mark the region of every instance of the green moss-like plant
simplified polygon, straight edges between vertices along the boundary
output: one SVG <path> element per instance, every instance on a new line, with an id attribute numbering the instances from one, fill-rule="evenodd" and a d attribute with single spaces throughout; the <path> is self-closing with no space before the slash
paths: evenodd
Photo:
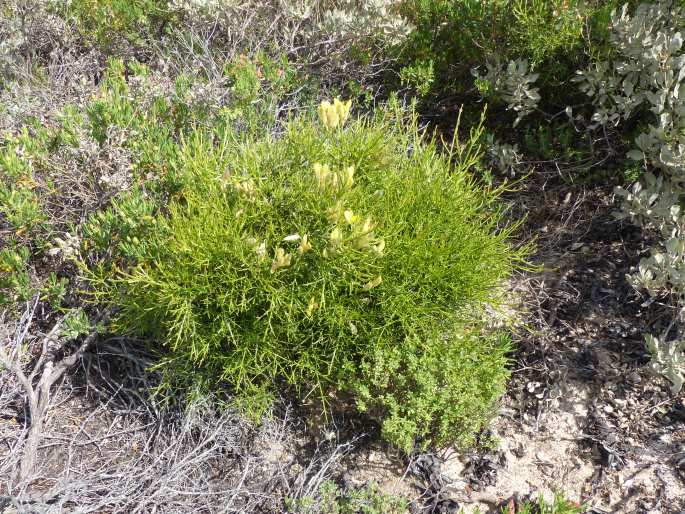
<path id="1" fill-rule="evenodd" d="M 508 226 L 496 199 L 498 192 L 479 189 L 466 169 L 478 158 L 475 145 L 455 146 L 451 155 L 441 155 L 412 120 L 404 122 L 399 108 L 343 126 L 349 106 L 341 101 L 319 109 L 323 122 L 302 118 L 291 121 L 282 136 L 249 140 L 214 136 L 203 128 L 180 142 L 173 167 L 186 184 L 152 226 L 137 265 L 97 288 L 103 298 L 119 307 L 119 329 L 149 335 L 161 344 L 169 387 L 213 388 L 228 386 L 246 406 L 257 390 L 255 405 L 263 405 L 263 393 L 284 382 L 304 395 L 353 394 L 360 409 L 368 409 L 381 418 L 385 437 L 408 452 L 415 441 L 466 444 L 486 420 L 501 393 L 506 376 L 505 342 L 494 336 L 480 335 L 483 303 L 492 302 L 497 288 L 522 258 L 525 250 L 514 249 L 509 241 L 513 225 Z"/>

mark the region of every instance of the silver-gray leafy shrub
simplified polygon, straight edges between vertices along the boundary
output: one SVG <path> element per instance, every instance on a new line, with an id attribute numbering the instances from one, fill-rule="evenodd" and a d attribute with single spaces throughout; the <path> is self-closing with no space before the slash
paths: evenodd
<path id="1" fill-rule="evenodd" d="M 192 20 L 203 20 L 207 23 L 228 27 L 235 25 L 235 17 L 259 19 L 266 17 L 262 13 L 269 13 L 270 20 L 277 19 L 280 32 L 285 36 L 282 43 L 293 42 L 304 37 L 307 43 L 315 41 L 322 47 L 324 38 L 328 39 L 330 44 L 338 45 L 342 43 L 359 42 L 367 43 L 371 41 L 390 44 L 400 43 L 414 28 L 398 11 L 400 2 L 396 0 L 281 0 L 274 1 L 238 0 L 172 0 L 171 6 L 186 14 Z"/>
<path id="2" fill-rule="evenodd" d="M 347 0 L 339 3 L 336 7 L 327 9 L 324 12 L 322 21 L 318 27 L 327 33 L 340 38 L 349 38 L 356 39 L 374 37 L 385 43 L 396 44 L 404 40 L 413 29 L 410 23 L 397 12 L 397 8 L 400 2 L 396 0 L 365 0 L 361 1 Z"/>
<path id="3" fill-rule="evenodd" d="M 658 231 L 660 238 L 629 279 L 636 288 L 646 290 L 653 300 L 659 296 L 668 295 L 676 300 L 676 308 L 672 325 L 661 335 L 646 334 L 646 343 L 652 354 L 652 367 L 669 377 L 674 391 L 679 391 L 683 384 L 685 369 L 685 218 L 681 203 L 685 190 L 685 50 L 683 46 L 683 29 L 685 25 L 685 10 L 668 0 L 639 5 L 632 15 L 627 5 L 612 14 L 610 35 L 615 54 L 614 60 L 597 62 L 576 77 L 582 91 L 592 99 L 595 109 L 590 127 L 616 125 L 639 114 L 649 119 L 649 126 L 635 138 L 636 148 L 627 153 L 629 158 L 644 162 L 650 172 L 629 189 L 618 188 L 616 192 L 623 200 L 621 218 L 628 218 L 646 229 Z"/>
<path id="4" fill-rule="evenodd" d="M 521 161 L 521 157 L 519 153 L 517 145 L 512 145 L 507 143 L 503 143 L 496 139 L 492 134 L 488 134 L 486 138 L 487 144 L 487 148 L 486 155 L 488 162 L 492 165 L 500 172 L 514 177 L 516 173 L 516 169 Z"/>
<path id="5" fill-rule="evenodd" d="M 502 64 L 497 60 L 490 62 L 486 62 L 485 74 L 481 74 L 478 68 L 473 68 L 472 73 L 476 79 L 477 86 L 484 94 L 494 94 L 500 97 L 507 105 L 507 110 L 513 110 L 517 115 L 514 126 L 518 125 L 521 120 L 536 109 L 541 98 L 539 93 L 539 89 L 533 86 L 540 75 L 530 72 L 528 60 L 518 59 Z"/>

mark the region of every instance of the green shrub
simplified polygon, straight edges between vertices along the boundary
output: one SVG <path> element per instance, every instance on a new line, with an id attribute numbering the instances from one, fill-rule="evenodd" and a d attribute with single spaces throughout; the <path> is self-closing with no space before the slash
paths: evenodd
<path id="1" fill-rule="evenodd" d="M 0 213 L 7 221 L 18 233 L 29 232 L 38 227 L 43 222 L 44 216 L 39 203 L 37 195 L 30 188 L 7 188 L 0 183 Z"/>
<path id="2" fill-rule="evenodd" d="M 5 222 L 20 235 L 24 233 L 37 232 L 43 225 L 45 217 L 39 197 L 40 185 L 35 179 L 34 170 L 47 156 L 47 145 L 45 133 L 30 133 L 26 126 L 19 135 L 13 136 L 9 134 L 0 134 L 0 223 Z"/>
<path id="3" fill-rule="evenodd" d="M 266 138 L 243 144 L 231 139 L 215 140 L 199 131 L 179 146 L 177 167 L 188 179 L 179 199 L 168 204 L 168 217 L 159 217 L 149 234 L 138 265 L 119 276 L 112 287 L 100 286 L 100 293 L 120 307 L 119 328 L 152 336 L 165 348 L 168 385 L 177 386 L 231 387 L 246 403 L 256 391 L 267 391 L 280 379 L 301 393 L 316 393 L 323 399 L 335 392 L 359 394 L 360 408 L 372 408 L 383 419 L 385 436 L 408 451 L 415 436 L 430 441 L 467 443 L 489 415 L 506 379 L 505 343 L 479 336 L 482 303 L 494 301 L 495 290 L 524 254 L 508 243 L 512 228 L 502 228 L 502 212 L 496 201 L 497 192 L 479 189 L 469 177 L 467 167 L 475 159 L 474 148 L 459 147 L 452 152 L 459 162 L 453 167 L 448 156 L 439 155 L 433 143 L 424 141 L 413 120 L 406 127 L 394 112 L 355 122 L 342 131 L 347 105 L 338 103 L 321 113 L 329 129 L 305 119 L 293 120 L 279 139 Z"/>
<path id="4" fill-rule="evenodd" d="M 586 511 L 586 507 L 566 499 L 561 493 L 555 493 L 554 497 L 551 503 L 546 502 L 542 496 L 536 501 L 527 501 L 516 510 L 522 514 L 580 514 Z M 503 514 L 508 514 L 508 509 L 502 509 Z"/>
<path id="5" fill-rule="evenodd" d="M 474 83 L 471 70 L 489 63 L 523 60 L 529 63 L 532 70 L 540 74 L 540 84 L 545 92 L 549 90 L 561 92 L 567 97 L 567 89 L 563 89 L 568 77 L 586 62 L 588 53 L 596 53 L 603 49 L 607 34 L 605 25 L 596 21 L 606 19 L 611 9 L 618 5 L 618 1 L 544 0 L 404 0 L 402 12 L 415 29 L 401 48 L 402 77 L 413 77 L 419 71 L 430 70 L 432 75 L 429 80 L 424 78 L 417 85 L 417 92 L 424 94 L 432 84 L 433 93 L 446 94 L 473 95 Z M 543 94 L 543 98 L 556 98 L 555 94 Z"/>
<path id="6" fill-rule="evenodd" d="M 71 0 L 67 6 L 65 16 L 72 21 L 83 38 L 88 42 L 97 46 L 106 51 L 113 51 L 123 43 L 137 45 L 141 45 L 155 37 L 162 35 L 164 27 L 172 18 L 174 14 L 166 0 Z M 60 11 L 63 7 L 59 4 L 54 4 Z"/>
<path id="7" fill-rule="evenodd" d="M 494 401 L 503 394 L 508 376 L 506 352 L 510 349 L 507 340 L 502 336 L 487 336 L 472 331 L 437 333 L 422 338 L 410 336 L 395 346 L 382 346 L 375 349 L 374 355 L 362 364 L 363 380 L 356 387 L 359 408 L 368 411 L 381 413 L 382 435 L 404 451 L 411 452 L 416 440 L 441 446 L 451 443 L 463 448 L 472 445 L 474 436 L 482 426 Z"/>
<path id="8" fill-rule="evenodd" d="M 23 301 L 28 300 L 34 293 L 31 282 L 31 277 L 29 273 L 29 261 L 30 251 L 25 245 L 8 244 L 7 247 L 0 249 L 0 307 L 5 307 L 18 300 Z"/>

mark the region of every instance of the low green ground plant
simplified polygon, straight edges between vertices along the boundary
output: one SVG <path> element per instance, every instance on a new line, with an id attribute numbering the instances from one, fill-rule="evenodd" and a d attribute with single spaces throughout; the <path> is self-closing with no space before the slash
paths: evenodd
<path id="1" fill-rule="evenodd" d="M 567 499 L 566 496 L 560 493 L 555 493 L 551 502 L 547 502 L 542 495 L 536 500 L 527 500 L 512 506 L 508 505 L 500 508 L 501 514 L 581 514 L 587 511 L 587 507 Z M 470 513 L 473 514 L 484 514 L 478 507 Z M 468 514 L 462 509 L 459 514 Z"/>
<path id="2" fill-rule="evenodd" d="M 586 507 L 569 500 L 562 494 L 556 493 L 551 502 L 546 501 L 542 496 L 536 501 L 527 501 L 516 510 L 517 513 L 524 514 L 580 514 L 587 511 Z M 510 514 L 509 508 L 504 508 L 502 511 L 503 514 Z"/>
<path id="3" fill-rule="evenodd" d="M 47 120 L 28 115 L 13 130 L 0 133 L 0 248 L 9 252 L 21 251 L 23 265 L 19 269 L 10 258 L 0 270 L 0 288 L 6 305 L 27 299 L 37 293 L 56 311 L 67 294 L 66 288 L 77 288 L 78 280 L 66 281 L 78 252 L 85 252 L 84 263 L 103 272 L 130 264 L 142 250 L 148 225 L 154 222 L 154 214 L 183 187 L 183 178 L 174 166 L 179 141 L 197 128 L 212 128 L 219 138 L 224 132 L 238 138 L 270 131 L 275 122 L 273 114 L 282 96 L 290 94 L 297 80 L 286 58 L 272 59 L 261 53 L 252 59 L 243 56 L 228 60 L 219 69 L 221 76 L 211 78 L 180 73 L 170 81 L 134 60 L 110 59 L 102 75 L 99 88 L 84 105 L 65 105 Z"/>
<path id="4" fill-rule="evenodd" d="M 27 300 L 32 295 L 31 280 L 29 272 L 29 260 L 30 252 L 26 246 L 13 244 L 1 249 L 0 250 L 0 308 L 17 300 L 22 301 Z"/>
<path id="5" fill-rule="evenodd" d="M 115 329 L 145 335 L 159 343 L 169 390 L 230 389 L 248 409 L 264 405 L 263 399 L 283 383 L 303 397 L 315 395 L 326 403 L 332 397 L 353 399 L 358 408 L 379 418 L 385 437 L 408 453 L 416 442 L 466 445 L 491 414 L 507 380 L 506 340 L 483 330 L 483 305 L 496 302 L 498 286 L 521 261 L 527 249 L 515 249 L 509 241 L 514 225 L 507 224 L 495 190 L 481 189 L 467 171 L 479 158 L 477 146 L 455 142 L 450 155 L 439 155 L 435 144 L 418 129 L 415 117 L 407 119 L 398 105 L 380 112 L 376 117 L 345 122 L 351 105 L 338 101 L 319 107 L 319 121 L 303 116 L 289 122 L 281 136 L 238 137 L 224 128 L 214 132 L 199 128 L 178 141 L 171 166 L 183 184 L 150 226 L 133 264 L 114 277 L 93 275 L 96 298 L 119 307 Z"/>
<path id="6" fill-rule="evenodd" d="M 286 512 L 294 514 L 404 514 L 409 512 L 409 503 L 406 499 L 388 494 L 381 490 L 374 482 L 361 487 L 343 491 L 335 482 L 325 481 L 319 488 L 315 497 L 309 496 L 296 499 L 285 498 Z"/>

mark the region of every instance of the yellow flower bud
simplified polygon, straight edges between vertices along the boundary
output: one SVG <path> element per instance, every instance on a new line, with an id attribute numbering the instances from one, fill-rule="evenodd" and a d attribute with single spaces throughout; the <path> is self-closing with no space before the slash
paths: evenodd
<path id="1" fill-rule="evenodd" d="M 235 185 L 235 189 L 239 192 L 244 193 L 249 196 L 252 196 L 256 190 L 255 185 L 253 180 L 249 179 L 245 181 L 240 182 Z"/>
<path id="2" fill-rule="evenodd" d="M 255 252 L 259 260 L 262 260 L 266 258 L 267 254 L 266 248 L 266 244 L 267 243 L 263 242 L 255 247 Z"/>
<path id="3" fill-rule="evenodd" d="M 338 188 L 338 182 L 339 184 L 338 175 L 336 174 L 331 174 L 330 178 L 330 182 L 333 190 L 337 190 Z"/>
<path id="4" fill-rule="evenodd" d="M 316 297 L 311 297 L 309 301 L 308 306 L 306 312 L 307 316 L 311 317 L 314 312 L 319 308 L 319 305 L 315 298 Z"/>
<path id="5" fill-rule="evenodd" d="M 333 130 L 340 126 L 344 125 L 349 113 L 351 106 L 351 100 L 343 102 L 336 98 L 332 104 L 326 100 L 322 101 L 317 109 L 320 120 L 326 129 Z"/>
<path id="6" fill-rule="evenodd" d="M 360 250 L 367 250 L 370 246 L 371 242 L 372 242 L 374 237 L 373 233 L 367 233 L 359 236 L 355 239 L 354 243 L 354 247 Z"/>
<path id="7" fill-rule="evenodd" d="M 337 247 L 341 245 L 343 241 L 343 237 L 342 233 L 339 228 L 335 227 L 331 232 L 329 237 L 331 242 L 334 247 Z"/>
<path id="8" fill-rule="evenodd" d="M 380 275 L 375 278 L 369 282 L 364 285 L 363 288 L 365 290 L 369 290 L 378 286 L 382 283 L 382 278 Z"/>
<path id="9" fill-rule="evenodd" d="M 331 107 L 331 103 L 325 100 L 320 103 L 320 104 L 317 110 L 319 115 L 320 119 L 326 128 L 328 128 L 328 113 Z"/>
<path id="10" fill-rule="evenodd" d="M 352 225 L 358 221 L 359 217 L 355 215 L 354 214 L 352 210 L 345 210 L 343 214 L 344 218 L 348 224 Z"/>
<path id="11" fill-rule="evenodd" d="M 290 254 L 286 254 L 284 248 L 278 247 L 275 252 L 274 260 L 273 260 L 271 268 L 271 273 L 275 273 L 278 269 L 290 266 L 292 257 Z"/>
<path id="12" fill-rule="evenodd" d="M 319 163 L 315 163 L 313 167 L 315 176 L 319 190 L 323 190 L 326 187 L 330 173 L 330 169 L 328 165 L 323 165 Z"/>
<path id="13" fill-rule="evenodd" d="M 329 220 L 333 222 L 337 222 L 341 219 L 343 208 L 342 203 L 339 199 L 335 205 L 327 210 Z"/>
<path id="14" fill-rule="evenodd" d="M 298 254 L 301 256 L 305 254 L 307 252 L 312 249 L 312 245 L 309 243 L 307 234 L 303 235 L 301 241 L 299 248 L 298 246 Z"/>
<path id="15" fill-rule="evenodd" d="M 362 228 L 362 232 L 364 233 L 368 233 L 372 230 L 374 226 L 370 217 L 367 217 L 364 224 Z"/>
<path id="16" fill-rule="evenodd" d="M 354 173 L 355 171 L 354 166 L 350 166 L 343 170 L 343 181 L 344 185 L 348 188 L 352 187 L 352 186 L 354 182 Z"/>
<path id="17" fill-rule="evenodd" d="M 351 105 L 351 99 L 345 102 L 341 102 L 338 98 L 336 98 L 333 105 L 341 126 L 343 125 L 348 117 L 350 111 Z"/>
<path id="18" fill-rule="evenodd" d="M 338 127 L 340 124 L 340 118 L 337 112 L 333 109 L 329 110 L 327 115 L 328 119 L 328 125 L 330 129 L 334 129 Z"/>

